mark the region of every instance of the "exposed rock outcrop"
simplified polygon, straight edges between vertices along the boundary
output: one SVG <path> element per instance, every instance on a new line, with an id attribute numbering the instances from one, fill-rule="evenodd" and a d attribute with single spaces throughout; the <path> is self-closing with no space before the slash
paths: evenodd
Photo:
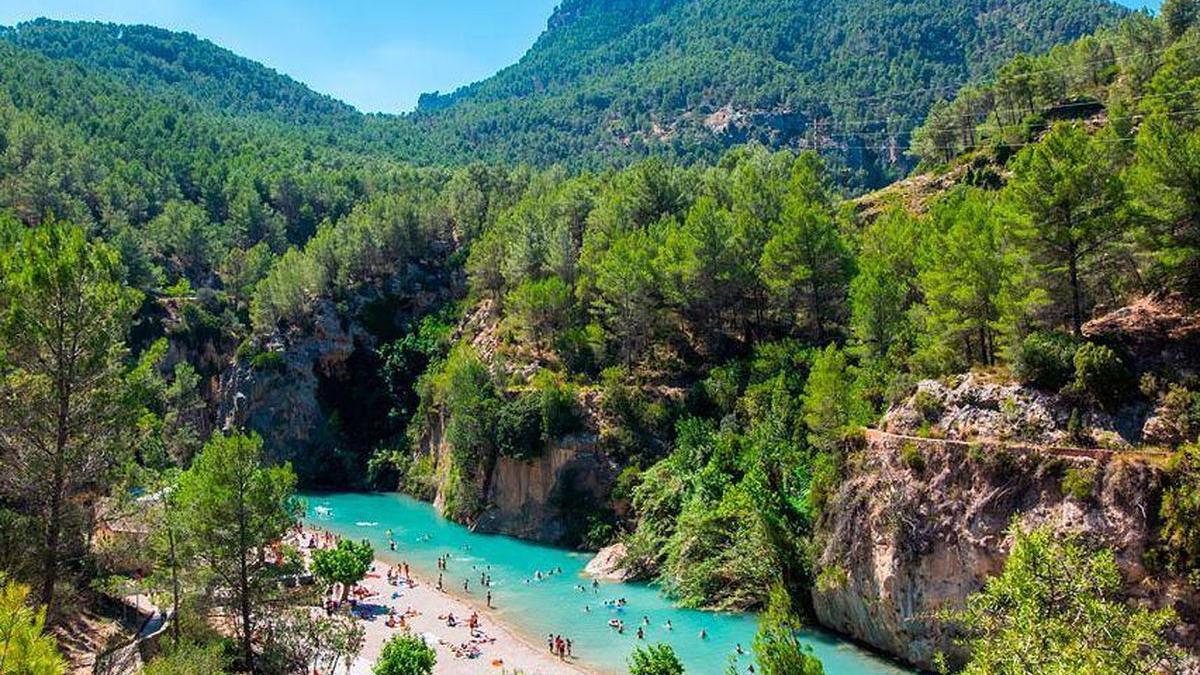
<path id="1" fill-rule="evenodd" d="M 376 350 L 382 342 L 399 337 L 409 324 L 457 294 L 456 279 L 450 278 L 441 264 L 410 265 L 383 281 L 362 287 L 351 297 L 338 301 L 318 299 L 305 323 L 287 326 L 255 340 L 256 349 L 237 358 L 220 376 L 217 422 L 219 428 L 252 430 L 263 436 L 267 458 L 273 461 L 291 461 L 305 485 L 350 486 L 362 468 L 353 455 L 371 451 L 369 445 L 386 419 L 388 410 Z"/>
<path id="2" fill-rule="evenodd" d="M 940 611 L 961 608 L 967 596 L 982 589 L 986 580 L 1002 570 L 1010 544 L 1006 529 L 1015 521 L 1026 527 L 1048 524 L 1057 531 L 1081 533 L 1089 542 L 1115 550 L 1130 601 L 1152 606 L 1174 606 L 1184 626 L 1173 638 L 1186 645 L 1194 645 L 1200 598 L 1183 580 L 1157 574 L 1144 565 L 1144 555 L 1153 544 L 1156 515 L 1165 481 L 1164 471 L 1148 463 L 1123 459 L 1107 461 L 1004 451 L 1002 446 L 874 434 L 850 462 L 850 475 L 828 504 L 818 525 L 819 582 L 813 593 L 813 607 L 820 624 L 928 669 L 939 650 L 954 660 L 962 658 L 953 626 L 937 617 Z M 1096 467 L 1093 495 L 1083 501 L 1064 495 L 1061 485 L 1067 469 Z"/>
<path id="3" fill-rule="evenodd" d="M 317 396 L 319 375 L 339 373 L 357 348 L 373 346 L 373 338 L 357 323 L 341 319 L 332 302 L 324 301 L 318 305 L 308 328 L 274 336 L 265 342 L 264 351 L 255 359 L 239 359 L 222 374 L 220 389 L 222 395 L 217 418 L 225 429 L 241 428 L 256 432 L 263 437 L 267 456 L 274 462 L 292 461 L 301 475 L 312 477 L 320 472 L 320 467 L 314 465 L 317 446 L 330 441 L 324 434 L 328 412 L 321 407 Z M 357 373 L 341 373 L 353 378 Z"/>
<path id="4" fill-rule="evenodd" d="M 612 490 L 622 467 L 601 448 L 596 437 L 590 434 L 573 435 L 549 443 L 537 458 L 527 460 L 498 455 L 478 458 L 474 475 L 457 477 L 452 458 L 452 449 L 445 437 L 445 420 L 438 416 L 430 426 L 418 449 L 418 456 L 433 461 L 432 502 L 444 515 L 484 532 L 508 535 L 549 544 L 574 544 L 588 525 L 587 517 L 610 503 Z M 471 494 L 459 494 L 464 489 L 472 490 Z"/>
<path id="5" fill-rule="evenodd" d="M 600 550 L 587 566 L 585 572 L 590 576 L 594 578 L 621 582 L 631 579 L 631 574 L 622 566 L 627 554 L 627 549 L 625 543 L 616 543 Z"/>
<path id="6" fill-rule="evenodd" d="M 995 382 L 980 374 L 970 373 L 939 380 L 921 381 L 912 396 L 888 411 L 883 423 L 884 430 L 903 435 L 924 433 L 957 440 L 983 439 L 1016 441 L 1049 445 L 1078 445 L 1079 441 L 1071 436 L 1070 421 L 1073 412 L 1079 413 L 1081 426 L 1090 434 L 1093 444 L 1102 444 L 1107 447 L 1128 447 L 1140 441 L 1144 424 L 1152 408 L 1148 405 L 1134 400 L 1114 413 L 1091 406 L 1082 408 L 1057 393 L 1043 391 L 1011 382 Z"/>

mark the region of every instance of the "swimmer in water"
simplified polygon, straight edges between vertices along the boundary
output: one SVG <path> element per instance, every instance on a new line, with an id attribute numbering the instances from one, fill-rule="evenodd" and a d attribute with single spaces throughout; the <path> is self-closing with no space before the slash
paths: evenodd
<path id="1" fill-rule="evenodd" d="M 706 630 L 702 628 L 699 633 L 699 637 L 702 641 L 707 639 L 707 635 Z"/>

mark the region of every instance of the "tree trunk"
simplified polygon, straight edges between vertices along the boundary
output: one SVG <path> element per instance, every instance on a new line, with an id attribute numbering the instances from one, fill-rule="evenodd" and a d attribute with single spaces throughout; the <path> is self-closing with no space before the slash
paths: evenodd
<path id="1" fill-rule="evenodd" d="M 1082 337 L 1082 304 L 1078 265 L 1077 246 L 1073 241 L 1069 247 L 1069 280 L 1072 297 L 1072 327 L 1075 337 Z"/>
<path id="2" fill-rule="evenodd" d="M 51 504 L 48 518 L 43 559 L 43 574 L 40 601 L 47 609 L 48 614 L 54 612 L 53 603 L 59 563 L 59 549 L 61 535 L 62 487 L 61 469 L 56 466 L 54 473 L 54 484 L 51 488 Z"/>
<path id="3" fill-rule="evenodd" d="M 238 525 L 239 531 L 239 579 L 240 611 L 242 627 L 241 639 L 243 656 L 248 671 L 253 672 L 252 620 L 250 582 L 250 576 L 247 559 L 249 552 L 245 506 L 242 502 L 239 509 Z M 245 488 L 244 484 L 239 492 L 239 500 L 245 500 Z"/>
<path id="4" fill-rule="evenodd" d="M 167 534 L 168 538 L 172 583 L 172 634 L 177 644 L 180 638 L 179 613 L 180 584 L 179 585 L 175 538 L 173 527 L 168 526 Z"/>

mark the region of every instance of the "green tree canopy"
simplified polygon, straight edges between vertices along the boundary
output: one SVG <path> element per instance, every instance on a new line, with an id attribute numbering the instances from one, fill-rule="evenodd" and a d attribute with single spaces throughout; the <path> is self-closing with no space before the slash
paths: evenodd
<path id="1" fill-rule="evenodd" d="M 294 495 L 296 479 L 290 466 L 262 467 L 261 437 L 236 434 L 214 436 L 195 459 L 191 467 L 180 476 L 175 496 L 182 532 L 195 556 L 196 565 L 192 570 L 213 587 L 221 590 L 227 606 L 236 613 L 238 636 L 244 667 L 253 668 L 253 639 L 260 614 L 267 609 L 265 601 L 276 588 L 273 567 L 267 560 L 267 549 L 281 538 L 294 523 L 299 510 Z"/>
<path id="2" fill-rule="evenodd" d="M 1044 526 L 1027 532 L 1014 525 L 1011 531 L 1013 546 L 1002 573 L 989 580 L 983 591 L 968 598 L 966 610 L 956 616 L 968 635 L 969 662 L 963 672 L 967 675 L 1016 675 L 1025 673 L 1123 675 L 1170 672 L 1175 656 L 1162 633 L 1176 619 L 1170 610 L 1154 611 L 1129 606 L 1118 596 L 1123 582 L 1112 550 L 1092 550 L 1076 537 L 1064 536 Z"/>
<path id="3" fill-rule="evenodd" d="M 372 670 L 373 675 L 431 675 L 438 659 L 435 650 L 427 645 L 421 637 L 413 636 L 396 636 L 386 642 Z"/>
<path id="4" fill-rule="evenodd" d="M 47 225 L 16 233 L 0 253 L 0 441 L 0 487 L 4 494 L 36 512 L 42 533 L 35 547 L 41 557 L 40 600 L 54 612 L 54 589 L 67 551 L 78 554 L 84 543 L 85 510 L 110 477 L 123 434 L 129 431 L 128 407 L 122 393 L 126 334 L 140 295 L 122 285 L 120 264 L 115 252 L 104 244 L 89 242 L 81 228 L 62 225 Z"/>
<path id="5" fill-rule="evenodd" d="M 681 675 L 686 671 L 670 645 L 660 643 L 652 645 L 637 647 L 629 658 L 630 675 Z"/>
<path id="6" fill-rule="evenodd" d="M 59 653 L 55 639 L 45 632 L 45 608 L 33 609 L 27 604 L 29 589 L 0 575 L 0 673 L 15 675 L 61 675 L 67 672 L 67 663 Z"/>
<path id="7" fill-rule="evenodd" d="M 375 554 L 370 543 L 364 540 L 358 543 L 343 539 L 334 548 L 315 551 L 312 557 L 312 571 L 320 579 L 329 584 L 342 584 L 341 598 L 345 598 L 350 586 L 362 580 L 370 569 Z"/>

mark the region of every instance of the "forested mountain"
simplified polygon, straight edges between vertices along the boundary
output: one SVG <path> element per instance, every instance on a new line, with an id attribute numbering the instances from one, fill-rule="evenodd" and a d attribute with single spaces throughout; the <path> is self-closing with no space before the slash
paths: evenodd
<path id="1" fill-rule="evenodd" d="M 488 79 L 448 94 L 424 94 L 415 113 L 402 116 L 365 116 L 286 77 L 192 35 L 143 26 L 33 21 L 0 34 L 14 45 L 115 78 L 140 91 L 182 97 L 206 110 L 293 124 L 309 132 L 308 141 L 424 164 L 462 163 L 477 160 L 599 168 L 653 153 L 684 161 L 713 160 L 727 147 L 752 140 L 774 147 L 821 149 L 848 169 L 838 180 L 852 186 L 878 186 L 912 167 L 906 155 L 908 134 L 932 102 L 969 82 L 985 79 L 1007 58 L 1022 51 L 1038 52 L 1112 22 L 1126 11 L 1104 0 L 972 0 L 947 4 L 930 0 L 839 0 L 823 3 L 794 0 L 673 0 L 633 1 L 567 0 L 551 16 L 547 29 L 521 61 Z"/>
<path id="2" fill-rule="evenodd" d="M 318 93 L 284 75 L 193 35 L 144 25 L 122 25 L 88 22 L 69 22 L 40 19 L 18 25 L 0 34 L 7 42 L 56 60 L 68 60 L 117 79 L 136 89 L 187 97 L 210 109 L 237 114 L 260 114 L 281 122 L 309 126 L 333 126 L 362 123 L 361 116 L 350 106 Z"/>
<path id="3" fill-rule="evenodd" d="M 279 540 L 296 525 L 295 486 L 400 490 L 434 502 L 445 516 L 481 529 L 613 552 L 620 574 L 654 581 L 678 603 L 711 609 L 765 609 L 754 657 L 768 675 L 822 672 L 795 638 L 803 616 L 923 668 L 992 674 L 1018 662 L 1029 672 L 1190 673 L 1200 656 L 1200 201 L 1200 0 L 1169 0 L 1158 18 L 1086 1 L 833 2 L 564 2 L 530 55 L 494 78 L 451 95 L 427 97 L 411 117 L 365 116 L 198 39 L 149 29 L 37 22 L 0 37 L 0 604 L 49 665 L 29 672 L 65 672 L 22 585 L 28 583 L 62 635 L 88 592 L 172 598 L 172 634 L 149 672 L 309 672 L 324 635 L 357 652 L 354 618 L 318 611 L 310 593 L 284 590 L 305 571 L 347 588 L 369 571 L 369 546 L 324 565 Z M 924 120 L 913 141 L 923 173 L 859 199 L 847 189 L 880 181 L 906 148 L 903 130 Z M 853 126 L 884 111 L 897 128 Z M 135 546 L 115 526 L 133 513 Z M 1103 27 L 1047 51 L 1050 40 Z"/>
<path id="4" fill-rule="evenodd" d="M 450 94 L 423 96 L 414 120 L 453 156 L 462 154 L 539 163 L 564 160 L 595 165 L 652 151 L 683 159 L 713 158 L 729 145 L 754 139 L 776 147 L 834 148 L 863 174 L 854 180 L 878 185 L 894 162 L 903 166 L 907 132 L 931 102 L 969 81 L 987 77 L 997 65 L 1018 52 L 1043 50 L 1110 22 L 1125 12 L 1112 4 L 1090 0 L 970 0 L 948 3 L 935 0 L 652 0 L 566 0 L 551 18 L 548 29 L 520 62 L 489 79 Z"/>

